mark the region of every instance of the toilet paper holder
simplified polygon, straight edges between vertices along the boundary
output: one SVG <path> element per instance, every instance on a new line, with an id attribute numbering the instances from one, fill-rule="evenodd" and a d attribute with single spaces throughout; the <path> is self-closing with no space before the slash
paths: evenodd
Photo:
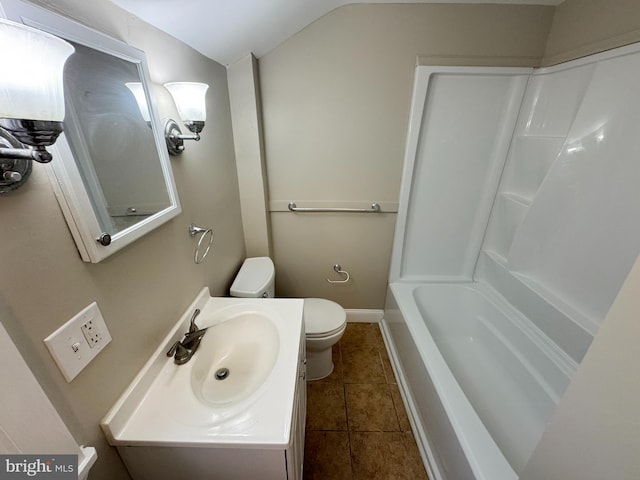
<path id="1" fill-rule="evenodd" d="M 339 274 L 345 275 L 345 278 L 342 280 L 332 280 L 328 278 L 326 279 L 328 283 L 339 284 L 343 284 L 349 282 L 350 278 L 350 274 L 347 271 L 343 270 L 340 264 L 336 264 L 333 266 L 333 270 L 337 272 Z"/>

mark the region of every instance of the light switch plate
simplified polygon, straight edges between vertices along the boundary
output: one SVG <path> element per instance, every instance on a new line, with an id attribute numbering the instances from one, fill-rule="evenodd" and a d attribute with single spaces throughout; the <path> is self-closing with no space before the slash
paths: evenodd
<path id="1" fill-rule="evenodd" d="M 48 336 L 44 341 L 56 363 L 62 372 L 67 382 L 71 382 L 86 366 L 112 340 L 103 317 L 96 302 L 93 302 L 70 320 Z"/>

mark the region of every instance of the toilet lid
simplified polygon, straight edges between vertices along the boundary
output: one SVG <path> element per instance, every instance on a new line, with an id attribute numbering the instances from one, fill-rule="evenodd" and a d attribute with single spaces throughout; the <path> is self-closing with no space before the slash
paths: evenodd
<path id="1" fill-rule="evenodd" d="M 332 301 L 326 299 L 312 298 L 306 298 L 304 301 L 304 307 L 303 314 L 305 325 L 305 331 L 307 336 L 314 336 L 330 334 L 343 328 L 346 322 L 346 312 L 340 305 Z"/>

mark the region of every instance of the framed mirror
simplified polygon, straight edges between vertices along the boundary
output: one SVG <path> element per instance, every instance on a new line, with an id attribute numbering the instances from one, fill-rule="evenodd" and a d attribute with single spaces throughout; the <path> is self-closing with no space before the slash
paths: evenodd
<path id="1" fill-rule="evenodd" d="M 181 209 L 170 165 L 162 127 L 157 112 L 144 52 L 57 14 L 19 0 L 0 0 L 7 18 L 64 38 L 74 46 L 75 52 L 67 61 L 64 74 L 66 110 L 63 133 L 51 149 L 54 159 L 47 167 L 57 197 L 83 261 L 97 263 L 179 214 Z M 140 93 L 144 100 L 138 104 L 134 93 Z"/>

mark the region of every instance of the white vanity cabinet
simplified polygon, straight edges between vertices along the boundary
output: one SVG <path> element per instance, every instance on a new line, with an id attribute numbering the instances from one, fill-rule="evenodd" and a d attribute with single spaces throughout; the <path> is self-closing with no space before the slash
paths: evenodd
<path id="1" fill-rule="evenodd" d="M 286 459 L 288 476 L 282 477 L 291 480 L 301 480 L 303 476 L 304 446 L 306 417 L 307 396 L 306 385 L 306 342 L 305 333 L 303 328 L 300 346 L 300 352 L 298 368 L 298 375 L 292 420 L 291 433 L 291 442 L 285 453 Z"/>

